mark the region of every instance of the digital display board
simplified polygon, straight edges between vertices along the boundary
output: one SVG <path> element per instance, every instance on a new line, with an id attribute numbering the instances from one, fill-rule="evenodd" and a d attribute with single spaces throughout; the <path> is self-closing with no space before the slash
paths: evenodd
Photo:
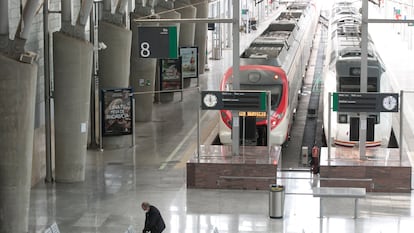
<path id="1" fill-rule="evenodd" d="M 399 93 L 371 93 L 349 92 L 337 92 L 332 94 L 333 100 L 333 110 L 339 112 L 398 112 L 398 103 Z"/>

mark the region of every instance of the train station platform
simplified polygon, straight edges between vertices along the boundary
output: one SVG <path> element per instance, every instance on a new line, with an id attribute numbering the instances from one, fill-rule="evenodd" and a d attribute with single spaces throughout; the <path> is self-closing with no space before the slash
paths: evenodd
<path id="1" fill-rule="evenodd" d="M 281 147 L 271 146 L 273 147 L 255 146 L 241 146 L 239 155 L 234 155 L 231 146 L 221 145 L 202 145 L 198 154 L 190 159 L 187 163 L 187 188 L 231 189 L 256 190 L 268 190 L 270 184 L 276 184 L 278 165 L 280 169 L 281 157 Z"/>
<path id="2" fill-rule="evenodd" d="M 329 148 L 325 147 L 321 149 L 320 162 L 320 187 L 356 187 L 365 188 L 367 192 L 402 192 L 411 193 L 412 165 L 406 153 L 400 154 L 398 148 L 367 148 L 365 155 L 361 156 L 358 148 L 332 147 L 329 155 L 328 152 Z"/>

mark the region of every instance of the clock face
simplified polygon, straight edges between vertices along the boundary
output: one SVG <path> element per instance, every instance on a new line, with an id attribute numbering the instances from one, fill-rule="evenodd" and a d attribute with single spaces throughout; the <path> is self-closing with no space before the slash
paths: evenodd
<path id="1" fill-rule="evenodd" d="M 203 99 L 204 104 L 208 107 L 213 107 L 217 105 L 218 100 L 216 95 L 209 93 L 210 94 L 206 94 Z"/>
<path id="2" fill-rule="evenodd" d="M 384 98 L 382 103 L 384 108 L 387 110 L 391 110 L 395 109 L 395 108 L 397 104 L 397 99 L 393 96 L 388 96 Z"/>

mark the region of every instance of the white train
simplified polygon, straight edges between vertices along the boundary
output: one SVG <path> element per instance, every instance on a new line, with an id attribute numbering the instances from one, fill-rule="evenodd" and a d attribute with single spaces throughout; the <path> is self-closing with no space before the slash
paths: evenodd
<path id="1" fill-rule="evenodd" d="M 313 40 L 319 17 L 319 8 L 311 1 L 302 1 L 288 6 L 268 27 L 261 35 L 257 37 L 243 53 L 240 57 L 240 74 L 239 81 L 241 90 L 271 90 L 271 114 L 270 119 L 271 123 L 269 140 L 271 145 L 282 145 L 289 137 L 289 132 L 297 104 L 298 92 L 300 91 L 310 55 Z M 244 145 L 267 146 L 268 125 L 266 113 L 240 112 L 240 117 L 247 116 L 253 117 L 255 124 L 254 132 L 249 132 L 252 136 L 247 142 L 243 140 Z M 220 110 L 219 137 L 222 144 L 231 144 L 232 113 L 227 110 Z M 221 84 L 220 91 L 227 91 L 232 90 L 233 73 L 231 67 L 224 75 Z"/>
<path id="2" fill-rule="evenodd" d="M 328 102 L 330 97 L 329 93 L 340 92 L 360 92 L 361 58 L 361 21 L 360 6 L 356 6 L 352 3 L 343 1 L 333 4 L 328 30 L 328 47 L 326 55 L 326 59 L 324 77 L 324 90 L 323 97 L 324 104 L 323 123 L 325 136 L 328 137 L 329 111 L 331 111 L 331 130 L 330 134 L 332 144 L 351 147 L 356 145 L 359 140 L 359 113 L 351 112 L 336 112 L 329 108 Z M 367 92 L 390 92 L 391 90 L 389 79 L 384 65 L 373 44 L 372 40 L 368 35 L 368 60 L 367 83 Z M 387 147 L 389 142 L 392 128 L 392 124 L 391 113 L 375 113 L 368 113 L 367 120 L 367 131 L 366 146 L 371 147 L 380 146 Z"/>

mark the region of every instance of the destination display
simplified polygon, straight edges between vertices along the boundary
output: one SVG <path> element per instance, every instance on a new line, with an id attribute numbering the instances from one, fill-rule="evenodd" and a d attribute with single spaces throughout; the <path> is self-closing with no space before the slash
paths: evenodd
<path id="1" fill-rule="evenodd" d="M 251 91 L 247 92 L 235 91 L 202 91 L 201 95 L 202 99 L 202 109 L 209 110 L 209 109 L 220 110 L 230 110 L 253 111 L 259 112 L 266 111 L 267 105 L 267 92 L 257 92 Z"/>
<path id="2" fill-rule="evenodd" d="M 244 111 L 240 111 L 239 114 L 239 116 L 244 117 L 250 117 L 265 118 L 267 117 L 267 113 L 265 112 L 259 112 L 247 111 L 249 112 Z"/>
<path id="3" fill-rule="evenodd" d="M 333 93 L 333 111 L 342 112 L 398 112 L 398 103 L 399 93 L 370 93 L 348 92 Z"/>

